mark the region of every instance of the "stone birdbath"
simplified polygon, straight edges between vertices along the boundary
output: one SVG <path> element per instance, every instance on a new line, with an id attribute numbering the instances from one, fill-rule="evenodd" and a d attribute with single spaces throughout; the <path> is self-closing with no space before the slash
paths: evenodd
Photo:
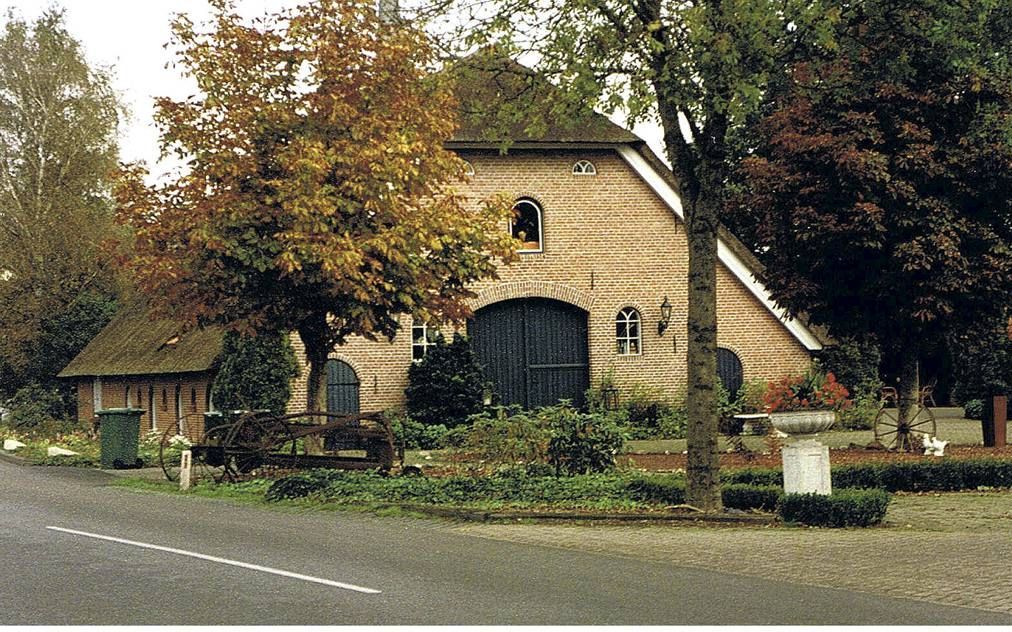
<path id="1" fill-rule="evenodd" d="M 794 438 L 794 441 L 783 447 L 782 452 L 784 484 L 785 493 L 813 493 L 827 495 L 831 494 L 831 485 L 829 448 L 815 439 L 816 435 L 831 428 L 835 422 L 835 410 L 798 410 L 796 411 L 770 413 L 770 423 L 776 429 Z"/>

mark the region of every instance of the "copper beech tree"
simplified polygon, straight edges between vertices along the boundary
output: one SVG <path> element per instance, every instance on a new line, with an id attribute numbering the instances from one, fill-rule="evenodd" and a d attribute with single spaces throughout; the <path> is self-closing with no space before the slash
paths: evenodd
<path id="1" fill-rule="evenodd" d="M 117 189 L 118 217 L 134 229 L 136 238 L 128 265 L 141 289 L 181 321 L 196 326 L 222 322 L 233 329 L 298 331 L 310 362 L 308 407 L 324 409 L 324 366 L 330 351 L 351 335 L 394 337 L 400 314 L 457 321 L 465 317 L 469 283 L 495 275 L 497 260 L 512 257 L 513 240 L 501 227 L 510 205 L 497 199 L 470 206 L 452 189 L 464 176 L 464 163 L 442 145 L 454 133 L 456 104 L 445 78 L 431 72 L 434 55 L 424 35 L 413 28 L 383 22 L 366 1 L 320 0 L 251 21 L 244 20 L 228 0 L 213 0 L 211 20 L 202 31 L 183 15 L 172 23 L 178 66 L 198 84 L 198 94 L 178 102 L 164 97 L 155 102 L 163 150 L 185 161 L 184 169 L 161 183 L 148 186 L 142 165 L 124 166 Z"/>

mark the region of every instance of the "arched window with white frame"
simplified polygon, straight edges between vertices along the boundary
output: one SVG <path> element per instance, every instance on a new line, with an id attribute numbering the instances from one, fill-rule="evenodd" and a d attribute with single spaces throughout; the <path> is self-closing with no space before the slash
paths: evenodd
<path id="1" fill-rule="evenodd" d="M 596 166 L 591 162 L 587 160 L 578 160 L 573 166 L 572 171 L 573 175 L 583 175 L 592 176 L 597 174 Z"/>
<path id="2" fill-rule="evenodd" d="M 519 252 L 543 252 L 543 213 L 539 205 L 530 199 L 520 199 L 514 206 L 514 215 L 511 224 L 511 235 L 522 243 Z"/>
<path id="3" fill-rule="evenodd" d="M 638 310 L 632 307 L 628 307 L 619 311 L 616 317 L 616 338 L 618 355 L 641 355 L 641 318 Z"/>

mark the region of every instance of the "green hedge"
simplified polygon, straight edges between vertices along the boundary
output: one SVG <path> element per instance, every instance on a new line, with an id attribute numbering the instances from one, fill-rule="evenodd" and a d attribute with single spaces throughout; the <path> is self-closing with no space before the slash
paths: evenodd
<path id="1" fill-rule="evenodd" d="M 993 459 L 952 460 L 947 459 L 915 462 L 875 463 L 832 467 L 832 484 L 834 489 L 851 488 L 875 488 L 890 491 L 954 491 L 984 487 L 1012 487 L 1012 461 Z M 721 475 L 724 484 L 739 484 L 765 486 L 783 486 L 782 470 L 753 468 L 726 472 Z"/>
<path id="2" fill-rule="evenodd" d="M 865 527 L 881 523 L 886 513 L 890 499 L 889 494 L 881 489 L 845 489 L 836 491 L 830 495 L 804 494 L 785 494 L 781 499 L 777 510 L 782 520 L 791 523 L 799 523 L 812 526 L 841 527 Z"/>
<path id="3" fill-rule="evenodd" d="M 783 493 L 782 487 L 774 486 L 759 486 L 739 484 L 723 485 L 722 492 L 722 499 L 724 508 L 744 510 L 758 510 L 768 512 L 774 512 Z"/>

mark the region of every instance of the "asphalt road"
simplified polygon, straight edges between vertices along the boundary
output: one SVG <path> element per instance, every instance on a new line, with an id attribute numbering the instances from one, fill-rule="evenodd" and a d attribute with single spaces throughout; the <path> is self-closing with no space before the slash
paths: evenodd
<path id="1" fill-rule="evenodd" d="M 666 624 L 933 624 L 1012 623 L 1010 615 L 684 568 L 673 564 L 490 540 L 458 534 L 441 521 L 364 516 L 350 513 L 276 511 L 200 498 L 182 498 L 109 487 L 111 475 L 83 469 L 26 467 L 0 460 L 0 620 L 4 624 Z"/>

